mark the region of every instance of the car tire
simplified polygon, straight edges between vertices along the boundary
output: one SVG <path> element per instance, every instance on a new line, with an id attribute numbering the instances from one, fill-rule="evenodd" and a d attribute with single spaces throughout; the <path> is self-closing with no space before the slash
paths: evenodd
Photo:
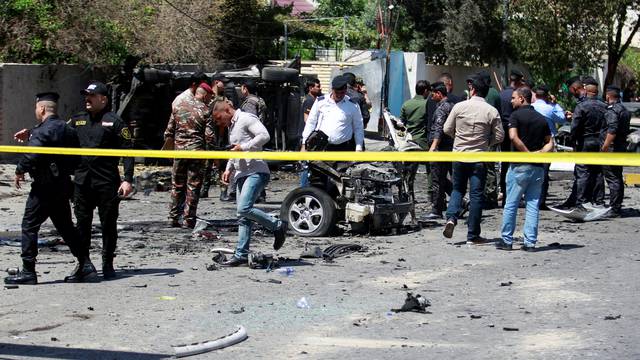
<path id="1" fill-rule="evenodd" d="M 282 204 L 280 218 L 288 223 L 289 231 L 297 235 L 305 237 L 319 237 L 329 235 L 334 228 L 336 221 L 336 205 L 333 199 L 324 191 L 316 187 L 309 186 L 295 189 L 287 195 Z"/>
<path id="2" fill-rule="evenodd" d="M 298 82 L 299 72 L 297 69 L 278 67 L 266 67 L 262 69 L 262 80 L 270 82 Z"/>

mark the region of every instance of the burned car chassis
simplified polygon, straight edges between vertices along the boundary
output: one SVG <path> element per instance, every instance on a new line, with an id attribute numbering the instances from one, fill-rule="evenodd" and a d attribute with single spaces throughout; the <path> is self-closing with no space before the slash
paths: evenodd
<path id="1" fill-rule="evenodd" d="M 413 212 L 414 203 L 403 173 L 404 163 L 330 163 L 319 161 L 309 163 L 310 179 L 310 186 L 298 188 L 289 193 L 282 203 L 281 212 L 281 219 L 288 221 L 290 231 L 301 236 L 323 236 L 331 234 L 338 224 L 349 225 L 352 233 L 384 233 L 402 229 L 406 216 Z"/>

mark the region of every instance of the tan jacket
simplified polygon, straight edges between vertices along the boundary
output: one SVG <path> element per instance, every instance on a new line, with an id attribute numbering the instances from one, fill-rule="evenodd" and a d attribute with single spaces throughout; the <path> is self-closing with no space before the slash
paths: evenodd
<path id="1" fill-rule="evenodd" d="M 471 99 L 457 103 L 451 111 L 444 125 L 443 131 L 448 135 L 454 139 L 453 152 L 481 152 L 488 151 L 490 146 L 500 143 L 504 138 L 504 131 L 498 111 L 481 97 L 473 96 Z"/>

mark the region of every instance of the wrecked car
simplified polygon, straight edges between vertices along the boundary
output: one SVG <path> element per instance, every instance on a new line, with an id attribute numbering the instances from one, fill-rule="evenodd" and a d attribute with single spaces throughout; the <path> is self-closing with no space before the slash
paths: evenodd
<path id="1" fill-rule="evenodd" d="M 348 225 L 352 233 L 387 233 L 394 230 L 401 230 L 408 215 L 414 216 L 414 201 L 413 184 L 406 172 L 414 165 L 409 163 L 351 162 L 332 162 L 314 161 L 307 164 L 310 173 L 309 186 L 296 188 L 287 195 L 282 204 L 280 217 L 288 222 L 290 231 L 300 236 L 323 236 L 330 235 L 338 224 Z M 389 130 L 389 142 L 394 150 L 408 151 L 421 149 L 416 144 L 411 145 L 410 139 L 399 137 L 389 114 L 385 113 L 385 122 Z"/>

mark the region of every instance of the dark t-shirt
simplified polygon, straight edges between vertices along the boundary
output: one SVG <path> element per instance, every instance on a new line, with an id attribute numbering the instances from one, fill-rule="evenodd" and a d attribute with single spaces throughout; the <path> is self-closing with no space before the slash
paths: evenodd
<path id="1" fill-rule="evenodd" d="M 542 149 L 545 143 L 545 137 L 551 135 L 550 130 L 545 118 L 530 105 L 526 105 L 514 110 L 510 117 L 509 124 L 509 128 L 516 128 L 518 131 L 518 136 L 530 152 L 533 152 Z M 513 146 L 513 142 L 511 146 L 512 151 L 519 151 Z"/>
<path id="2" fill-rule="evenodd" d="M 310 111 L 316 99 L 316 98 L 309 94 L 307 94 L 304 100 L 302 105 L 303 113 L 304 113 L 308 114 Z"/>

